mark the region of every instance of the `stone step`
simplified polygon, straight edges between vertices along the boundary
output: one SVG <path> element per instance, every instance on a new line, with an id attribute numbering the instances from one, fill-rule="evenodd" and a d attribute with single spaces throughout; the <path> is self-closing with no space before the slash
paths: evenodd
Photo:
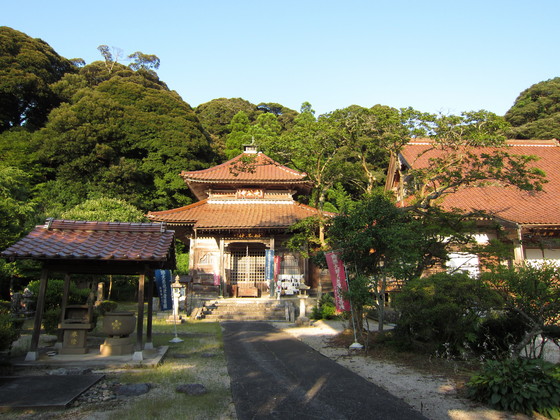
<path id="1" fill-rule="evenodd" d="M 244 302 L 234 301 L 218 301 L 207 301 L 202 311 L 204 319 L 209 320 L 281 320 L 285 319 L 285 308 L 284 303 L 273 301 L 262 302 L 248 301 Z"/>
<path id="2" fill-rule="evenodd" d="M 261 316 L 226 314 L 213 314 L 204 317 L 204 320 L 211 321 L 222 321 L 226 320 L 247 321 L 282 321 L 286 319 L 284 314 L 276 316 Z"/>

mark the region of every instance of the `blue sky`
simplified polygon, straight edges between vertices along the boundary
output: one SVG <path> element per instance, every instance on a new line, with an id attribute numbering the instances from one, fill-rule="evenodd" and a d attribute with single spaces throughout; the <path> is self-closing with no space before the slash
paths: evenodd
<path id="1" fill-rule="evenodd" d="M 193 107 L 213 99 L 240 97 L 253 103 L 276 102 L 296 110 L 307 100 L 319 114 L 354 104 L 369 107 L 379 103 L 399 108 L 410 106 L 425 112 L 459 113 L 465 111 L 484 109 L 503 115 L 513 104 L 520 92 L 538 82 L 560 76 L 560 32 L 558 28 L 559 0 L 457 0 L 437 1 L 423 0 L 257 1 L 232 0 L 86 1 L 27 0 L 23 3 L 3 1 L 0 23 L 45 41 L 65 58 L 83 58 L 87 64 L 102 58 L 96 47 L 102 44 L 121 49 L 126 56 L 136 51 L 159 56 L 161 63 L 158 73 L 163 81 Z"/>

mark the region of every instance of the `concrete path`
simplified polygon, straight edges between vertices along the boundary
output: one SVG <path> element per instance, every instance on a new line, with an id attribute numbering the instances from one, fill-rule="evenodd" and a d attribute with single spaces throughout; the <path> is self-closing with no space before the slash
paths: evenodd
<path id="1" fill-rule="evenodd" d="M 255 322 L 226 322 L 222 324 L 225 350 L 233 397 L 239 420 L 254 419 L 389 419 L 426 420 L 421 414 L 411 409 L 406 403 L 319 353 L 307 345 L 267 323 Z"/>

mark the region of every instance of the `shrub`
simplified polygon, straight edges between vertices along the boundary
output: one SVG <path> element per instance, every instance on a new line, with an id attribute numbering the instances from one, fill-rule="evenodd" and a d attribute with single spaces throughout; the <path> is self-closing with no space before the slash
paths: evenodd
<path id="1" fill-rule="evenodd" d="M 526 359 L 518 358 L 500 361 L 488 360 L 481 372 L 473 376 L 467 384 L 469 398 L 479 401 L 501 410 L 530 415 L 537 412 L 550 418 L 560 418 L 560 367 L 539 359 Z"/>
<path id="2" fill-rule="evenodd" d="M 0 313 L 0 351 L 10 350 L 12 343 L 19 338 L 22 324 L 22 320 L 14 319 L 12 315 L 8 313 Z"/>
<path id="3" fill-rule="evenodd" d="M 64 281 L 57 279 L 50 279 L 47 285 L 47 289 L 45 297 L 45 311 L 51 309 L 60 307 L 64 289 Z M 70 285 L 68 300 L 68 304 L 85 304 L 90 293 L 90 289 L 81 289 L 77 287 L 75 283 L 71 282 Z M 39 293 L 40 281 L 38 280 L 34 280 L 29 283 L 27 287 L 33 294 L 33 298 L 36 300 Z"/>
<path id="4" fill-rule="evenodd" d="M 463 353 L 471 343 L 475 342 L 478 325 L 481 321 L 480 313 L 486 311 L 496 300 L 496 295 L 482 283 L 464 273 L 451 274 L 439 273 L 429 277 L 415 279 L 407 282 L 401 293 L 396 296 L 395 305 L 401 314 L 397 326 L 396 333 L 398 338 L 410 341 L 414 340 L 430 344 L 442 351 L 449 356 L 455 356 Z"/>
<path id="5" fill-rule="evenodd" d="M 105 313 L 114 311 L 118 306 L 117 302 L 109 300 L 105 300 L 97 304 L 95 309 L 98 315 L 105 315 Z"/>
<path id="6" fill-rule="evenodd" d="M 521 341 L 528 328 L 526 320 L 520 315 L 514 312 L 508 311 L 489 318 L 482 322 L 477 333 L 477 339 L 475 345 L 476 350 L 481 354 L 496 359 L 511 358 L 513 348 L 517 343 Z"/>
<path id="7" fill-rule="evenodd" d="M 336 317 L 337 313 L 336 308 L 333 297 L 329 294 L 323 294 L 320 299 L 317 306 L 313 307 L 312 310 L 311 318 L 316 320 L 325 319 L 332 319 Z"/>
<path id="8" fill-rule="evenodd" d="M 0 300 L 0 314 L 9 314 L 11 310 L 11 302 L 7 301 Z"/>
<path id="9" fill-rule="evenodd" d="M 61 315 L 61 308 L 51 308 L 44 311 L 43 316 L 42 323 L 46 333 L 49 334 L 56 335 L 58 332 L 58 324 L 60 323 Z"/>

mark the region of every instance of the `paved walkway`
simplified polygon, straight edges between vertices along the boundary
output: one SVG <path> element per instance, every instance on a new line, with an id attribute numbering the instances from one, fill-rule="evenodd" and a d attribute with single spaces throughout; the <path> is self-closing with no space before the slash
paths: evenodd
<path id="1" fill-rule="evenodd" d="M 224 330 L 223 337 L 234 402 L 239 420 L 256 419 L 389 419 L 426 420 L 421 414 L 411 409 L 406 403 L 319 353 L 300 341 L 266 323 L 254 322 L 227 322 L 222 324 Z"/>

